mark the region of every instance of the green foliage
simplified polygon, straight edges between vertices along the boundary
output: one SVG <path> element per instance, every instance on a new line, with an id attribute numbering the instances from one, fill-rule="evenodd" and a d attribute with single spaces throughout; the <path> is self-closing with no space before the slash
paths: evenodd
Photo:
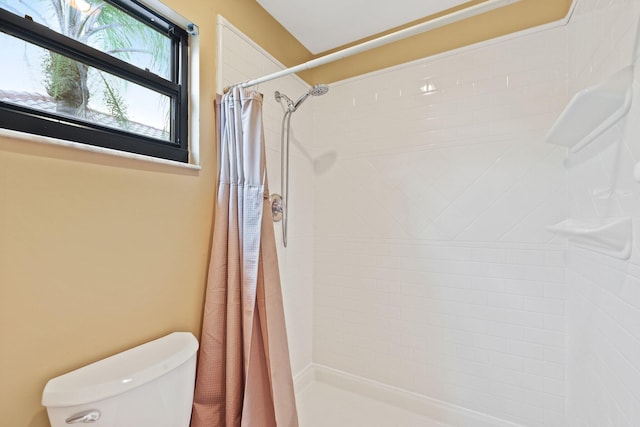
<path id="1" fill-rule="evenodd" d="M 168 77 L 170 64 L 169 39 L 144 23 L 139 21 L 120 9 L 103 0 L 88 0 L 91 6 L 90 10 L 83 12 L 74 7 L 75 2 L 67 0 L 0 0 L 0 6 L 18 14 L 25 9 L 37 21 L 71 38 L 96 48 L 127 62 L 144 57 L 148 58 L 147 65 L 160 75 Z M 104 105 L 112 115 L 123 127 L 126 123 L 127 107 L 121 94 L 126 86 L 126 81 L 115 79 L 99 70 L 89 72 L 88 67 L 51 51 L 42 61 L 42 66 L 45 76 L 45 87 L 47 92 L 60 105 L 75 109 L 76 114 L 86 113 L 90 94 L 102 99 Z"/>
<path id="2" fill-rule="evenodd" d="M 146 55 L 150 60 L 150 68 L 156 68 L 160 75 L 168 73 L 170 63 L 169 56 L 170 52 L 167 37 L 134 18 L 117 8 L 107 4 L 101 0 L 93 2 L 92 10 L 78 28 L 77 39 L 88 44 L 100 46 L 102 50 L 126 61 L 130 61 L 132 53 Z"/>
<path id="3" fill-rule="evenodd" d="M 45 71 L 45 87 L 49 95 L 57 102 L 69 107 L 78 108 L 87 104 L 89 97 L 89 92 L 83 85 L 83 75 L 86 76 L 86 67 L 62 55 L 52 52 L 43 60 L 43 67 Z"/>
<path id="4" fill-rule="evenodd" d="M 108 80 L 101 74 L 105 86 L 104 88 L 103 95 L 104 101 L 111 115 L 117 120 L 121 127 L 126 128 L 128 123 L 127 116 L 127 107 L 118 90 L 108 82 Z"/>

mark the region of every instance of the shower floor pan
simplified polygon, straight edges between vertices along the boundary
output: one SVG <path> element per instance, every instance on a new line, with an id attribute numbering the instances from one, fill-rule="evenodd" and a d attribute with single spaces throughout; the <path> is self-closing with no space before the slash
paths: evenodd
<path id="1" fill-rule="evenodd" d="M 393 405 L 321 382 L 314 382 L 297 396 L 299 419 L 299 427 L 455 427 L 448 424 L 444 424 Z"/>
<path id="2" fill-rule="evenodd" d="M 295 379 L 296 398 L 300 427 L 524 427 L 518 424 L 496 418 L 437 400 L 319 365 L 312 365 Z"/>

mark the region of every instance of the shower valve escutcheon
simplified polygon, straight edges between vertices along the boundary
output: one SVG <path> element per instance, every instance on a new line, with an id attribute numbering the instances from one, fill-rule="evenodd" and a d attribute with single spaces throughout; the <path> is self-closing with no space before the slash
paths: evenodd
<path id="1" fill-rule="evenodd" d="M 282 220 L 284 207 L 284 202 L 282 196 L 276 193 L 275 193 L 270 196 L 271 207 L 273 220 L 273 221 L 278 222 Z"/>

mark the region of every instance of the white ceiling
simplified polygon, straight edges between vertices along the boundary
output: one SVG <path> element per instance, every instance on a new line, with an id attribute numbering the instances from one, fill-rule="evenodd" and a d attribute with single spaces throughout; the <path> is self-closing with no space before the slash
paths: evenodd
<path id="1" fill-rule="evenodd" d="M 312 53 L 317 54 L 390 29 L 470 1 L 470 0 L 256 0 L 264 8 Z"/>

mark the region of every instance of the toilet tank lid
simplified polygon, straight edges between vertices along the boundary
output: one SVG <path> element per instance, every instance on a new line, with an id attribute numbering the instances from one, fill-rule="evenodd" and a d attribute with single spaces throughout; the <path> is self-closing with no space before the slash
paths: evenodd
<path id="1" fill-rule="evenodd" d="M 44 389 L 42 399 L 42 405 L 48 407 L 59 407 L 86 404 L 111 397 L 142 385 L 153 380 L 178 367 L 196 355 L 198 347 L 198 342 L 192 334 L 187 332 L 176 332 L 101 360 L 58 377 L 49 380 Z"/>

